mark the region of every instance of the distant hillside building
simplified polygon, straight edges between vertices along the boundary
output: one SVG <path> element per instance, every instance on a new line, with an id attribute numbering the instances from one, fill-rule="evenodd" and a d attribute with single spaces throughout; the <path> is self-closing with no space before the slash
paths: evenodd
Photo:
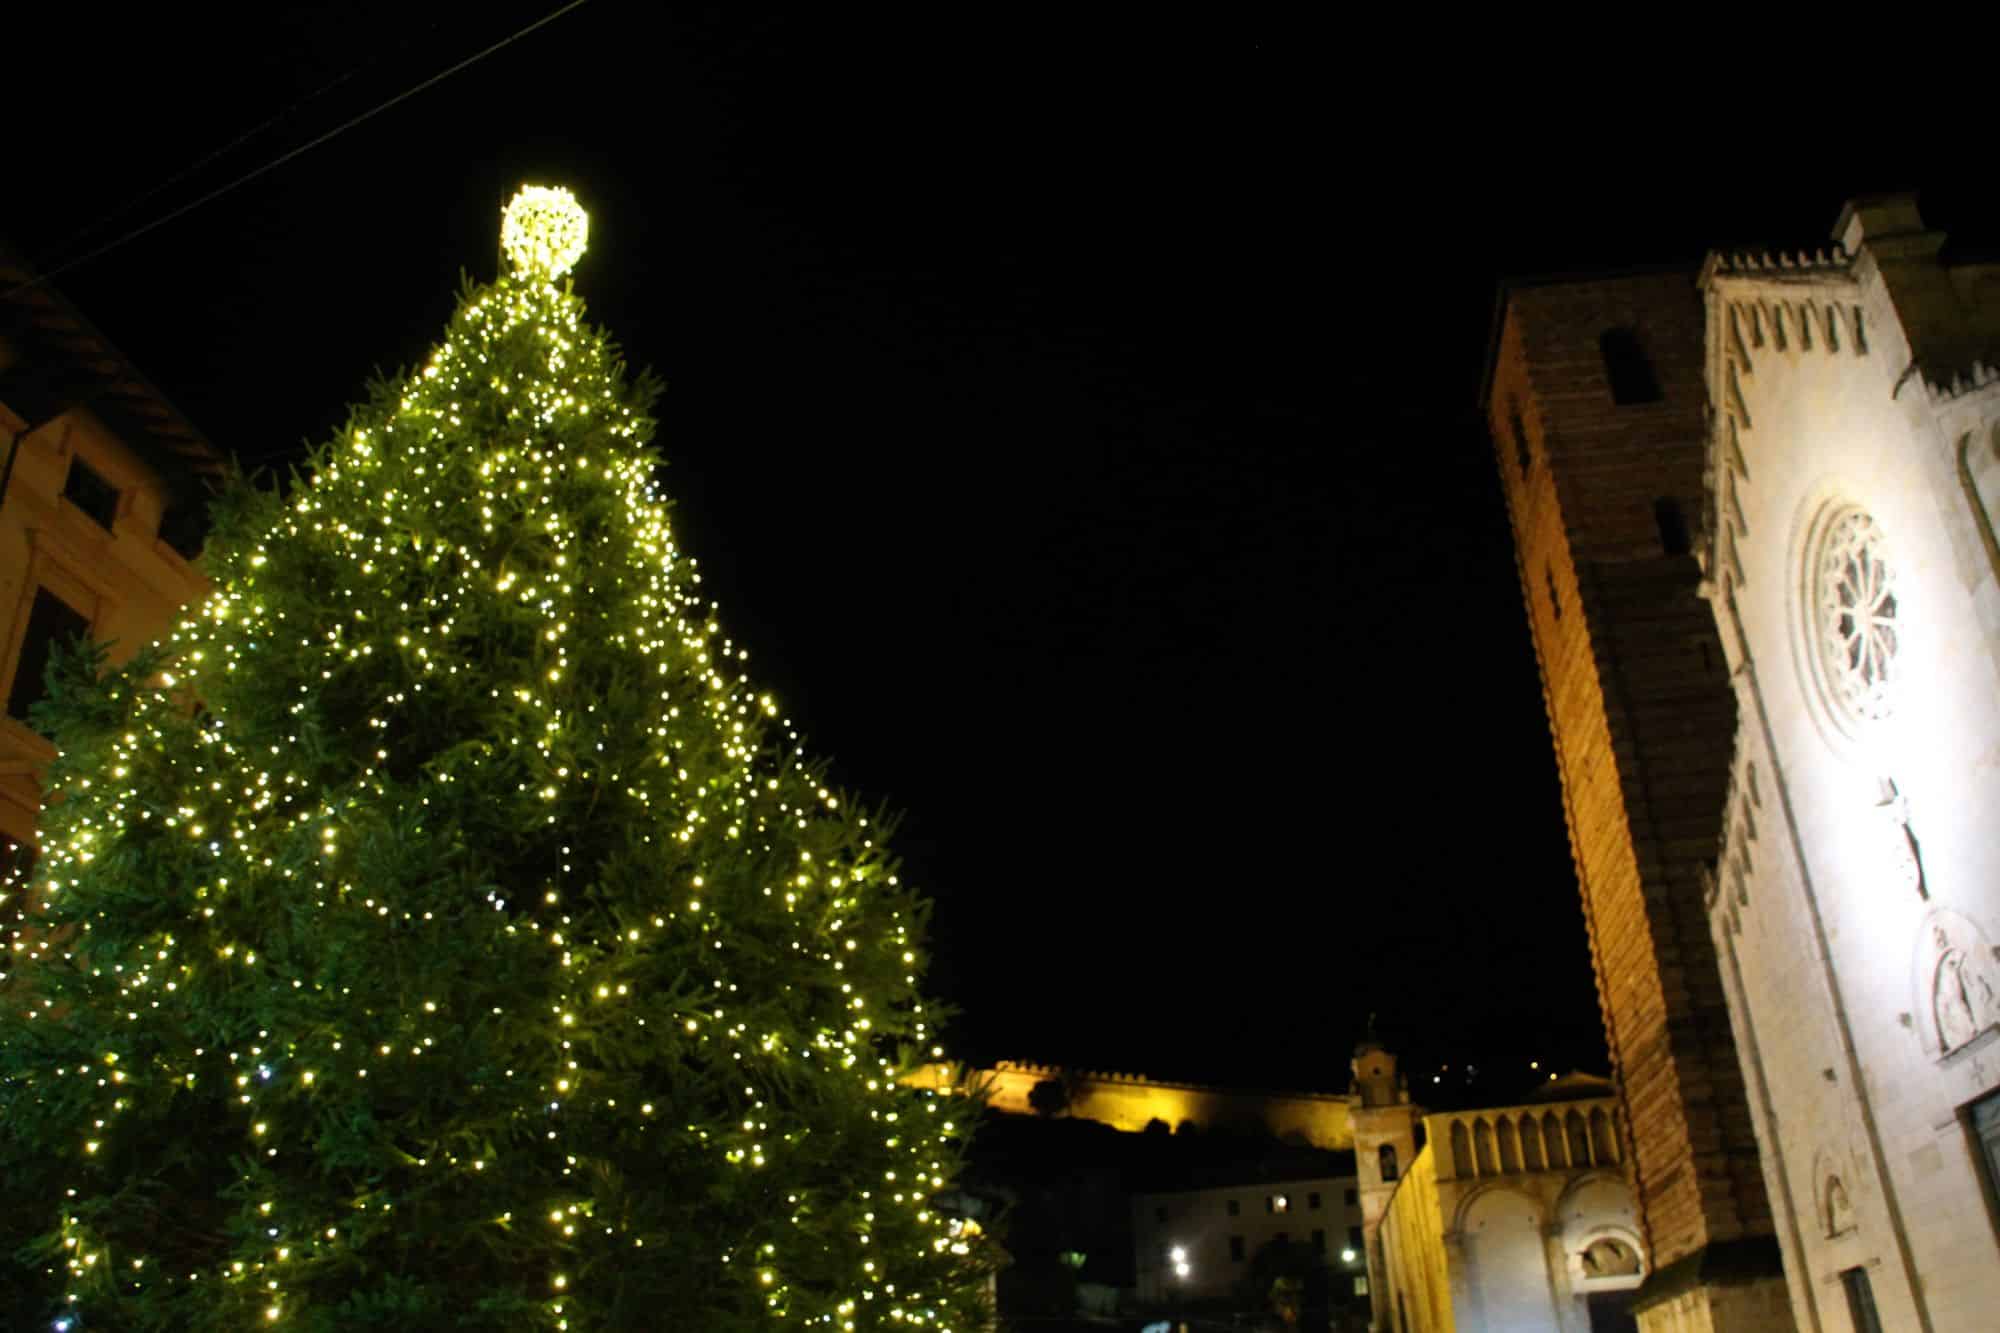
<path id="1" fill-rule="evenodd" d="M 1736 710 L 1724 651 L 1700 591 L 1702 574 L 1696 555 L 1707 451 L 1702 311 L 1691 271 L 1584 280 L 1509 283 L 1500 295 L 1484 405 L 1497 455 L 1552 737 L 1606 1034 L 1652 1278 L 1637 1302 L 1643 1329 L 1782 1329 L 1788 1317 L 1779 1250 L 1705 903 L 1705 876 L 1721 834 Z"/>
<path id="2" fill-rule="evenodd" d="M 1524 1104 L 1430 1115 L 1403 1096 L 1383 1098 L 1385 1076 L 1393 1087 L 1394 1056 L 1369 1041 L 1356 1052 L 1355 1065 L 1363 1106 L 1356 1114 L 1356 1144 L 1370 1206 L 1366 1235 L 1375 1328 L 1400 1333 L 1609 1333 L 1632 1326 L 1626 1309 L 1651 1267 L 1626 1169 L 1629 1155 L 1619 1128 L 1619 1106 L 1609 1081 L 1579 1074 L 1551 1081 Z"/>
<path id="3" fill-rule="evenodd" d="M 40 693 L 51 642 L 81 634 L 112 642 L 113 660 L 121 660 L 165 631 L 182 606 L 203 592 L 207 582 L 191 562 L 201 546 L 208 490 L 222 472 L 223 458 L 75 309 L 5 250 L 0 248 L 0 700 L 0 872 L 30 854 L 41 797 L 40 776 L 54 750 L 26 721 Z"/>
<path id="4" fill-rule="evenodd" d="M 2000 1271 L 1995 1186 L 2000 1170 L 2000 682 L 2000 264 L 1948 266 L 1908 196 L 1850 203 L 1834 227 L 1835 248 L 1811 254 L 1711 256 L 1699 278 L 1706 309 L 1706 588 L 1738 702 L 1724 836 L 1706 906 L 1750 1089 L 1799 1328 L 1964 1330 L 2000 1327 Z"/>

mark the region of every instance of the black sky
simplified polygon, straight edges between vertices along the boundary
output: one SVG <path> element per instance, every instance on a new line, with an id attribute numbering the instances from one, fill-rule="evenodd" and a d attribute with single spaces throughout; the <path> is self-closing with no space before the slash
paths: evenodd
<path id="1" fill-rule="evenodd" d="M 1932 222 L 1964 230 L 1993 217 L 1978 184 L 1988 155 L 1936 152 L 1892 124 L 1759 140 L 1681 68 L 1522 69 L 1507 52 L 1365 41 L 1316 5 L 1167 19 L 1155 10 L 684 8 L 593 2 L 213 202 L 66 272 L 57 283 L 224 449 L 278 467 L 336 427 L 371 369 L 414 363 L 443 328 L 461 269 L 492 275 L 500 204 L 523 181 L 571 185 L 592 211 L 592 247 L 576 278 L 596 317 L 668 382 L 660 433 L 683 544 L 700 558 L 729 625 L 845 784 L 904 808 L 903 854 L 937 902 L 935 987 L 961 1007 L 957 1051 L 1260 1084 L 1344 1087 L 1346 1054 L 1370 1011 L 1420 1065 L 1603 1065 L 1602 1039 L 1544 719 L 1495 476 L 1473 405 L 1497 275 L 1695 259 L 1711 244 L 1819 244 L 1846 194 L 1919 184 Z M 37 60 L 12 62 L 5 236 L 46 266 L 87 251 L 257 168 L 520 28 L 554 4 L 492 3 L 470 18 L 367 4 L 43 18 Z"/>

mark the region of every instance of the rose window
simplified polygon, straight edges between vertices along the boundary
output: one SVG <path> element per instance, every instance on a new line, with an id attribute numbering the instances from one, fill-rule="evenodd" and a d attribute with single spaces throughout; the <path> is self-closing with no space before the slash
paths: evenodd
<path id="1" fill-rule="evenodd" d="M 1839 512 L 1825 527 L 1813 576 L 1818 654 L 1833 703 L 1851 719 L 1870 722 L 1886 717 L 1891 709 L 1894 660 L 1898 645 L 1897 601 L 1894 589 L 1894 573 L 1884 553 L 1881 532 L 1867 512 L 1852 508 Z"/>

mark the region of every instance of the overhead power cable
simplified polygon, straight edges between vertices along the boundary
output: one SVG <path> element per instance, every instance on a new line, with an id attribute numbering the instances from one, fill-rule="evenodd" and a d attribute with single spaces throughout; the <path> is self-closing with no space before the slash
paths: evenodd
<path id="1" fill-rule="evenodd" d="M 380 62 L 383 56 L 379 53 L 360 65 L 353 67 L 201 156 L 155 185 L 78 229 L 63 249 L 41 260 L 50 267 L 64 264 L 63 255 L 78 248 L 84 240 L 104 230 L 111 222 L 133 212 L 144 204 L 295 115 L 303 108 L 353 79 L 356 75 Z"/>
<path id="2" fill-rule="evenodd" d="M 494 43 L 312 139 L 165 214 L 120 235 L 1 293 L 0 298 L 43 285 L 148 233 L 175 220 L 298 157 L 445 80 L 585 4 L 588 0 L 569 0 L 565 4 Z"/>

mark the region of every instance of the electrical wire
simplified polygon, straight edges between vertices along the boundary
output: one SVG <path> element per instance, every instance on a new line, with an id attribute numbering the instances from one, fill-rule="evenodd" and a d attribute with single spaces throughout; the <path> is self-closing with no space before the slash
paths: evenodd
<path id="1" fill-rule="evenodd" d="M 358 74 L 380 63 L 384 55 L 379 54 L 350 69 L 199 157 L 177 172 L 78 229 L 63 248 L 37 262 L 42 266 L 61 266 L 66 254 L 74 251 L 88 238 L 102 231 L 113 221 L 134 211 L 144 204 L 295 115 L 303 108 L 350 81 Z"/>
<path id="2" fill-rule="evenodd" d="M 585 4 L 588 0 L 569 0 L 565 4 L 524 27 L 307 142 L 161 216 L 7 290 L 0 293 L 0 300 L 45 284 L 175 220 L 298 157 L 445 80 Z"/>

